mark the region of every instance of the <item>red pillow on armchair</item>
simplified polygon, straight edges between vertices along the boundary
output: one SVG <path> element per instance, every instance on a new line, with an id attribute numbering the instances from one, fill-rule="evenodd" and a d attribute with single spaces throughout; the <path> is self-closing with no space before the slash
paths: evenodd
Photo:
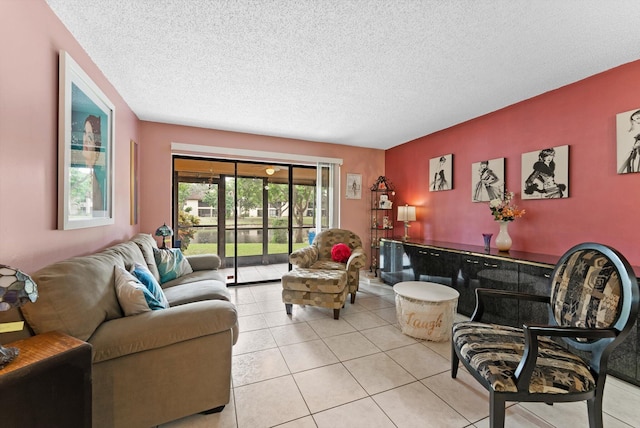
<path id="1" fill-rule="evenodd" d="M 332 246 L 331 254 L 332 260 L 341 263 L 346 263 L 351 255 L 351 250 L 349 246 L 343 243 L 339 243 Z"/>

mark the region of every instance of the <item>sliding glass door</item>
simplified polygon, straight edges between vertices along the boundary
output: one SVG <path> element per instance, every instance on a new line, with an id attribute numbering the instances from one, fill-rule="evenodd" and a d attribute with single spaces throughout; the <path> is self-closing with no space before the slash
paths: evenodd
<path id="1" fill-rule="evenodd" d="M 223 160 L 213 160 L 174 156 L 174 224 L 178 225 L 178 232 L 174 238 L 174 246 L 180 245 L 185 254 L 215 253 L 221 257 L 228 284 L 243 284 L 278 280 L 289 269 L 288 256 L 291 251 L 309 244 L 309 237 L 313 237 L 318 218 L 322 219 L 331 211 L 321 207 L 317 215 L 316 206 L 325 204 L 328 193 L 317 185 L 317 168 L 313 166 L 299 166 L 258 162 Z M 328 216 L 326 221 L 321 220 L 319 225 L 328 226 Z M 326 195 L 319 199 L 318 193 Z"/>

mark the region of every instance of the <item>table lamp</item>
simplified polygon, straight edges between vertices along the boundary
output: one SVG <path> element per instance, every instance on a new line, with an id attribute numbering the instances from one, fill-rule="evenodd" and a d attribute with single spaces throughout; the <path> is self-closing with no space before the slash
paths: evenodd
<path id="1" fill-rule="evenodd" d="M 35 283 L 30 276 L 18 270 L 5 265 L 0 264 L 0 311 L 6 311 L 10 309 L 19 307 L 30 301 L 35 302 L 38 296 L 37 287 Z M 4 347 L 0 344 L 0 369 L 13 360 L 18 355 L 19 349 L 12 347 Z M 0 332 L 7 332 L 18 331 L 23 328 L 24 322 L 15 322 L 0 324 Z"/>
<path id="2" fill-rule="evenodd" d="M 166 238 L 172 236 L 173 234 L 173 230 L 169 227 L 165 223 L 156 230 L 155 235 L 156 236 L 161 236 L 162 238 L 162 244 L 161 248 L 165 249 L 167 248 L 166 243 Z"/>
<path id="3" fill-rule="evenodd" d="M 404 221 L 405 236 L 404 234 L 403 240 L 407 241 L 409 238 L 408 233 L 408 229 L 410 226 L 409 221 L 416 221 L 416 206 L 408 206 L 406 203 L 405 206 L 398 206 L 398 214 L 397 221 Z"/>

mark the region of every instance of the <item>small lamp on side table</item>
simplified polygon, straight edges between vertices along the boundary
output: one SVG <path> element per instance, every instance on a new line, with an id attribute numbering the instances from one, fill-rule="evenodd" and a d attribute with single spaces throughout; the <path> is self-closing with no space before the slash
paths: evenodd
<path id="1" fill-rule="evenodd" d="M 404 227 L 405 233 L 403 239 L 406 242 L 409 238 L 408 233 L 408 229 L 410 226 L 409 221 L 416 221 L 416 207 L 405 204 L 405 206 L 398 206 L 398 214 L 397 221 L 404 221 Z"/>
<path id="2" fill-rule="evenodd" d="M 0 264 L 0 311 L 5 311 L 10 309 L 19 307 L 30 301 L 35 302 L 38 296 L 37 287 L 35 283 L 30 276 L 14 268 Z M 4 347 L 0 344 L 0 369 L 12 361 L 17 356 L 19 352 L 17 348 L 9 347 Z M 0 332 L 5 332 L 18 331 L 23 329 L 23 321 L 15 323 L 6 323 L 0 326 Z"/>
<path id="3" fill-rule="evenodd" d="M 162 244 L 161 248 L 165 249 L 167 248 L 166 243 L 166 238 L 172 236 L 173 234 L 173 230 L 169 227 L 165 223 L 156 230 L 155 235 L 156 236 L 161 236 L 162 238 Z"/>

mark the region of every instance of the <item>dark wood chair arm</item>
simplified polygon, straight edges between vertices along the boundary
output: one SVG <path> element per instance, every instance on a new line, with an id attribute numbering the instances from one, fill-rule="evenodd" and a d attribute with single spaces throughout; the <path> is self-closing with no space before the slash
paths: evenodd
<path id="1" fill-rule="evenodd" d="M 532 374 L 535 367 L 538 354 L 538 336 L 568 337 L 577 338 L 597 339 L 608 338 L 614 338 L 620 333 L 615 329 L 611 328 L 601 329 L 566 326 L 560 326 L 536 324 L 524 324 L 523 329 L 525 342 L 525 346 L 522 358 L 514 374 L 517 388 L 519 392 L 528 392 Z"/>
<path id="2" fill-rule="evenodd" d="M 500 290 L 485 288 L 478 288 L 475 290 L 476 298 L 476 305 L 471 318 L 472 321 L 480 321 L 484 312 L 484 298 L 508 298 L 512 299 L 533 301 L 545 303 L 550 303 L 550 296 L 545 296 L 504 290 Z"/>

